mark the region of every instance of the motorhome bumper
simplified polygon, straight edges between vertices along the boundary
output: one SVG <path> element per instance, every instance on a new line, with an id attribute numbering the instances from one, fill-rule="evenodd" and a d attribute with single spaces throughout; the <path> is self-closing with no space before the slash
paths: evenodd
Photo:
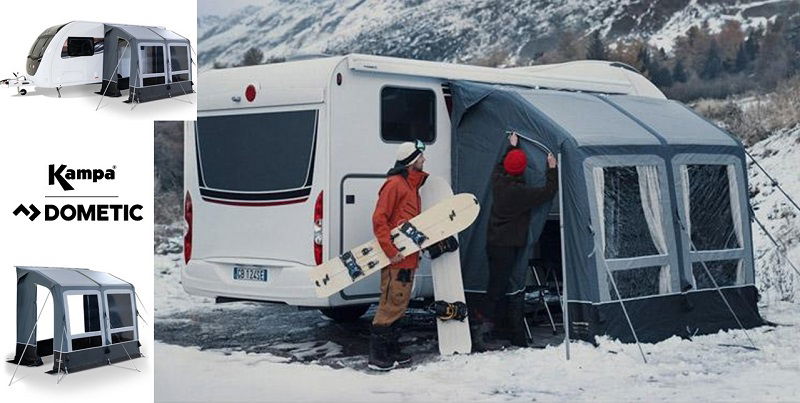
<path id="1" fill-rule="evenodd" d="M 329 298 L 317 298 L 308 275 L 311 267 L 299 264 L 278 266 L 271 264 L 263 266 L 268 270 L 266 282 L 258 281 L 234 280 L 233 271 L 236 264 L 212 262 L 203 260 L 193 259 L 182 269 L 182 284 L 185 291 L 190 294 L 203 296 L 272 302 L 280 302 L 295 306 L 326 307 L 330 306 Z"/>

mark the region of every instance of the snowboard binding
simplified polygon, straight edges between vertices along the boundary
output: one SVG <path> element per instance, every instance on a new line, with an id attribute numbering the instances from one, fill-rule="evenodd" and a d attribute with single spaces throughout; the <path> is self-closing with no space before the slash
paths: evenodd
<path id="1" fill-rule="evenodd" d="M 459 248 L 459 242 L 455 236 L 451 236 L 425 249 L 428 253 L 431 259 L 435 259 L 445 253 L 455 251 Z"/>
<path id="2" fill-rule="evenodd" d="M 354 282 L 356 278 L 364 274 L 362 269 L 357 263 L 355 258 L 350 251 L 345 253 L 339 257 L 346 268 L 347 268 L 349 275 Z"/>
<path id="3" fill-rule="evenodd" d="M 429 238 L 425 234 L 418 230 L 415 226 L 408 222 L 404 222 L 400 227 L 399 232 L 405 235 L 413 241 L 416 245 L 420 246 Z"/>
<path id="4" fill-rule="evenodd" d="M 439 300 L 441 301 L 436 301 L 430 306 L 429 310 L 435 314 L 441 321 L 453 320 L 463 321 L 468 315 L 467 305 L 463 302 L 458 301 L 451 303 Z"/>

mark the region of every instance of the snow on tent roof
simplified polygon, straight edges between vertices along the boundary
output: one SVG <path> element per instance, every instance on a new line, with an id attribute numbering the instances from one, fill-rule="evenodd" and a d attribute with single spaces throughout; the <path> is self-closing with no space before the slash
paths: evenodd
<path id="1" fill-rule="evenodd" d="M 579 146 L 612 145 L 660 145 L 659 139 L 621 113 L 617 109 L 595 96 L 579 93 L 545 90 L 516 89 L 516 92 L 559 125 L 565 129 L 577 142 Z"/>
<path id="2" fill-rule="evenodd" d="M 668 144 L 675 144 L 698 145 L 702 144 L 711 145 L 738 146 L 737 142 L 717 127 L 689 110 L 684 106 L 674 101 L 632 96 L 610 96 L 609 100 L 661 135 Z"/>

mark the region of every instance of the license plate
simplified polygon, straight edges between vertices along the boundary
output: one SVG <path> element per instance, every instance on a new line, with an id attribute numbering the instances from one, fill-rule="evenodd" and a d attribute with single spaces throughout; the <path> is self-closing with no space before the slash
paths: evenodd
<path id="1" fill-rule="evenodd" d="M 262 268 L 258 267 L 238 266 L 233 267 L 233 280 L 261 281 L 266 282 L 268 278 L 267 275 L 267 269 Z"/>

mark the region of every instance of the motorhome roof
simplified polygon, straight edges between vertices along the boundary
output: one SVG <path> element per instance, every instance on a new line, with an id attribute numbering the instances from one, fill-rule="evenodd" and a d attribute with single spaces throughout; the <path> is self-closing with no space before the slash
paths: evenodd
<path id="1" fill-rule="evenodd" d="M 213 84 L 214 88 L 204 90 L 205 95 L 212 97 L 220 92 L 230 93 L 231 86 L 241 87 L 243 80 L 252 80 L 256 74 L 261 87 L 272 88 L 324 88 L 331 82 L 334 71 L 342 62 L 351 70 L 368 73 L 377 73 L 438 78 L 448 80 L 464 80 L 496 84 L 505 84 L 536 88 L 632 95 L 665 99 L 663 93 L 649 81 L 629 67 L 622 64 L 605 61 L 577 61 L 557 64 L 512 68 L 496 68 L 358 54 L 349 55 L 300 60 L 281 63 L 216 70 L 207 70 L 201 73 L 201 81 Z M 270 74 L 258 74 L 261 70 Z"/>

